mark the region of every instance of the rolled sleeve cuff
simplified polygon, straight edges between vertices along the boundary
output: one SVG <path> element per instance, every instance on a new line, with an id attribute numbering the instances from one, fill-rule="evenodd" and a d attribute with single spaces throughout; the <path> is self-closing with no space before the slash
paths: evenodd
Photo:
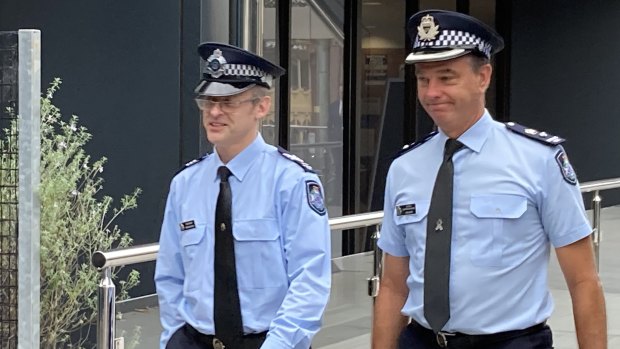
<path id="1" fill-rule="evenodd" d="M 580 240 L 586 237 L 592 233 L 592 228 L 586 222 L 583 225 L 577 228 L 572 230 L 570 233 L 552 238 L 551 241 L 554 247 L 558 248 L 566 246 Z"/>
<path id="2" fill-rule="evenodd" d="M 261 349 L 291 349 L 295 348 L 290 345 L 283 342 L 275 336 L 271 335 L 268 335 L 264 343 L 262 344 Z"/>
<path id="3" fill-rule="evenodd" d="M 393 256 L 400 257 L 405 257 L 409 256 L 409 254 L 404 244 L 398 244 L 390 243 L 387 241 L 380 238 L 377 245 L 382 250 Z"/>

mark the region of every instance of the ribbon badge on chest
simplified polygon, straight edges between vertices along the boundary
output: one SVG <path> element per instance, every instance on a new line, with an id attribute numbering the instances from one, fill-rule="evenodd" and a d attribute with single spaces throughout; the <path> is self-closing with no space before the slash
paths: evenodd
<path id="1" fill-rule="evenodd" d="M 441 218 L 439 219 L 438 219 L 436 223 L 435 230 L 437 232 L 442 231 L 444 230 L 443 226 L 443 222 Z"/>

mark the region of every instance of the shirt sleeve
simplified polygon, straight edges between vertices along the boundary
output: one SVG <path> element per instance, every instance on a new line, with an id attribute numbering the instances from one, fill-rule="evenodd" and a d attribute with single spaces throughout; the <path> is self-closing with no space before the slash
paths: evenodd
<path id="1" fill-rule="evenodd" d="M 404 257 L 409 256 L 405 242 L 405 232 L 394 222 L 394 210 L 395 204 L 392 189 L 392 169 L 390 169 L 387 176 L 385 193 L 384 196 L 384 215 L 382 223 L 380 236 L 377 244 L 382 250 L 393 256 Z"/>
<path id="2" fill-rule="evenodd" d="M 547 165 L 543 180 L 544 186 L 540 215 L 545 230 L 553 246 L 557 248 L 571 244 L 589 235 L 592 230 L 584 206 L 583 199 L 576 176 L 562 147 L 558 146 L 554 148 L 547 160 Z"/>
<path id="3" fill-rule="evenodd" d="M 159 302 L 160 318 L 163 329 L 160 340 L 160 348 L 165 349 L 167 343 L 170 338 L 185 322 L 180 315 L 178 311 L 182 297 L 185 276 L 180 252 L 178 220 L 175 208 L 175 195 L 174 186 L 171 186 L 170 192 L 168 196 L 161 231 L 159 244 L 160 246 L 156 262 L 156 266 L 154 279 Z"/>
<path id="4" fill-rule="evenodd" d="M 272 321 L 265 341 L 260 349 L 304 349 L 309 347 L 314 336 L 320 329 L 323 313 L 328 302 L 331 283 L 331 262 L 330 229 L 324 201 L 323 188 L 316 175 L 305 172 L 292 188 L 283 193 L 281 213 L 282 240 L 289 284 L 287 293 L 275 317 Z"/>

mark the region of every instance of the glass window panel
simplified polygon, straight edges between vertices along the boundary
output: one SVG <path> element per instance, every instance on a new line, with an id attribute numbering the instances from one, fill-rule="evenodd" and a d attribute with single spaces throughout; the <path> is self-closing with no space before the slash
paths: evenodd
<path id="1" fill-rule="evenodd" d="M 308 162 L 318 174 L 324 186 L 326 201 L 330 217 L 342 216 L 342 152 L 343 128 L 342 113 L 343 41 L 342 37 L 344 10 L 342 1 L 298 1 L 292 2 L 291 15 L 291 36 L 289 77 L 290 85 L 290 151 Z M 339 246 L 339 239 L 334 241 L 334 245 Z"/>
<path id="2" fill-rule="evenodd" d="M 279 64 L 279 47 L 276 34 L 277 30 L 276 8 L 278 4 L 276 0 L 264 1 L 263 24 L 262 22 L 263 34 L 263 48 L 262 56 L 274 63 Z M 277 134 L 279 125 L 277 115 L 279 115 L 278 95 L 280 79 L 275 79 L 273 88 L 269 91 L 272 98 L 272 107 L 270 113 L 261 121 L 261 133 L 266 142 L 274 145 L 278 144 Z"/>
<path id="3" fill-rule="evenodd" d="M 359 169 L 359 201 L 356 206 L 357 212 L 366 212 L 382 210 L 385 179 L 391 158 L 404 143 L 402 127 L 404 123 L 404 62 L 407 52 L 404 27 L 405 19 L 405 0 L 379 0 L 377 1 L 363 1 L 361 5 L 361 41 L 360 64 L 361 70 L 358 74 L 361 78 L 361 99 L 359 115 L 359 156 L 356 168 Z M 369 238 L 372 228 L 363 232 L 356 244 L 356 251 L 366 250 L 369 246 Z"/>

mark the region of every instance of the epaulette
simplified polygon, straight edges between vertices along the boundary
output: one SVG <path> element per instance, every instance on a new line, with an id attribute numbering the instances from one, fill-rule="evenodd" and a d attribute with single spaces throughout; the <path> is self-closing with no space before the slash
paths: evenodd
<path id="1" fill-rule="evenodd" d="M 188 162 L 181 168 L 175 173 L 175 175 L 179 174 L 179 173 L 188 168 L 202 161 L 208 157 L 210 155 L 208 154 L 207 154 L 203 156 L 202 157 L 194 159 Z"/>
<path id="2" fill-rule="evenodd" d="M 508 122 L 505 124 L 508 129 L 517 134 L 521 135 L 539 142 L 549 146 L 555 146 L 562 143 L 566 140 L 558 136 L 552 135 L 547 133 L 547 132 L 535 130 L 513 122 Z"/>
<path id="3" fill-rule="evenodd" d="M 312 167 L 303 160 L 297 156 L 293 154 L 292 154 L 285 149 L 279 146 L 277 148 L 280 154 L 286 158 L 298 164 L 299 165 L 307 172 L 315 173 L 315 172 Z"/>
<path id="4" fill-rule="evenodd" d="M 400 151 L 398 152 L 394 158 L 396 158 L 416 148 L 424 143 L 434 136 L 438 133 L 437 131 L 433 131 L 425 136 L 421 139 L 414 142 L 413 143 L 404 145 Z"/>

